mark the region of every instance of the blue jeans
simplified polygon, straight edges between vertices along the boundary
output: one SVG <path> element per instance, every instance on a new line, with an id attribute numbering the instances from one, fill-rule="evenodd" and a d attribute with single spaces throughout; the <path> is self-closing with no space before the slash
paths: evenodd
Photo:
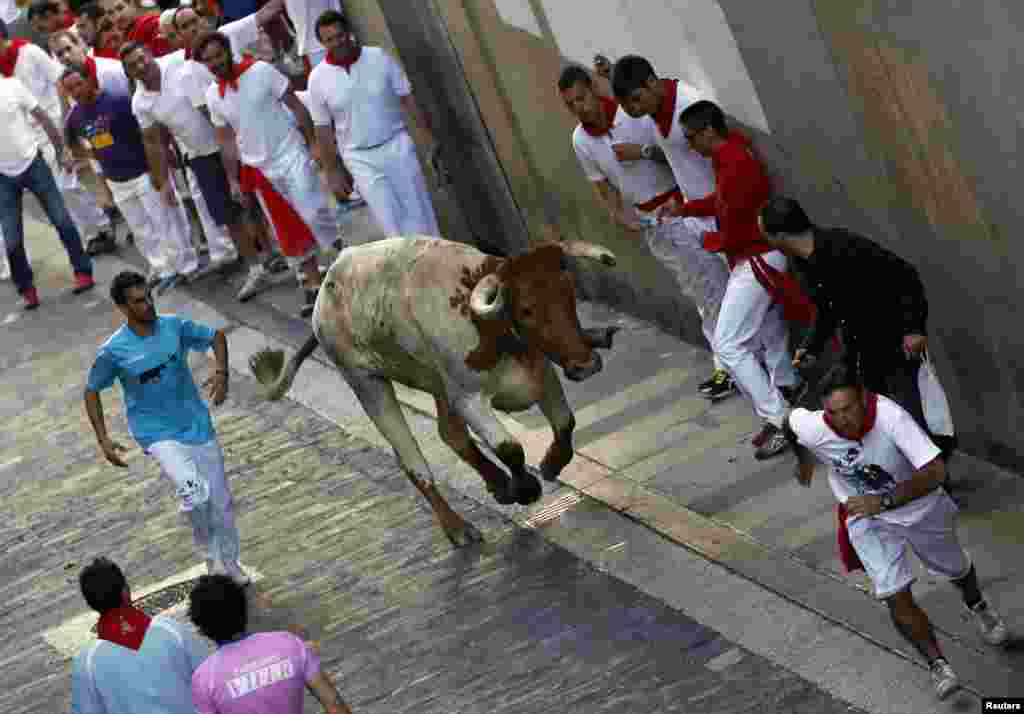
<path id="1" fill-rule="evenodd" d="M 67 210 L 63 198 L 52 173 L 40 152 L 27 169 L 13 178 L 0 173 L 0 218 L 12 279 L 19 292 L 32 287 L 34 276 L 24 248 L 23 205 L 23 192 L 28 189 L 37 197 L 50 221 L 55 227 L 68 255 L 75 273 L 92 275 L 92 260 L 84 251 L 80 235 Z"/>

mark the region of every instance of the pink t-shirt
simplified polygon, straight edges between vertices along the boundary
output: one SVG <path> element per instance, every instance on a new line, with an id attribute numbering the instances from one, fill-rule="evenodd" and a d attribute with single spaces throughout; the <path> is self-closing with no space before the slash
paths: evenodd
<path id="1" fill-rule="evenodd" d="M 192 679 L 192 695 L 197 714 L 302 714 L 305 685 L 316 676 L 320 669 L 320 659 L 296 636 L 287 632 L 263 632 L 249 635 L 238 641 L 220 647 L 195 670 Z"/>

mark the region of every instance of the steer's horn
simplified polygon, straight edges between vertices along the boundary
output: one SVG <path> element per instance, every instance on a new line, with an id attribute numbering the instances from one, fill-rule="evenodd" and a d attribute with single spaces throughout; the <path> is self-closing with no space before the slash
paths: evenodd
<path id="1" fill-rule="evenodd" d="M 601 246 L 591 243 L 583 241 L 567 241 L 558 244 L 562 249 L 564 254 L 570 256 L 584 258 L 588 258 L 599 262 L 607 266 L 612 266 L 616 265 L 616 257 L 612 252 Z"/>
<path id="2" fill-rule="evenodd" d="M 494 319 L 500 315 L 505 305 L 504 285 L 502 279 L 494 272 L 483 277 L 474 288 L 471 294 L 469 304 L 473 313 L 481 319 Z"/>

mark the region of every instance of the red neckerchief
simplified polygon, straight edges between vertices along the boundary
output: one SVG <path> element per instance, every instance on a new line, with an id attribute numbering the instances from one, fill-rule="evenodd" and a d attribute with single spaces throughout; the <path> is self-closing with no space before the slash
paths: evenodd
<path id="1" fill-rule="evenodd" d="M 86 56 L 84 67 L 93 82 L 98 85 L 98 80 L 97 65 L 94 57 Z"/>
<path id="2" fill-rule="evenodd" d="M 73 27 L 77 19 L 75 15 L 69 10 L 63 17 L 61 25 L 59 29 L 65 30 L 69 29 Z"/>
<path id="3" fill-rule="evenodd" d="M 136 18 L 127 36 L 128 41 L 138 42 L 146 46 L 152 53 L 156 57 L 164 56 L 172 51 L 170 44 L 159 34 L 159 14 L 146 14 Z"/>
<path id="4" fill-rule="evenodd" d="M 186 47 L 184 50 L 184 56 L 186 60 L 191 60 L 193 57 L 193 51 L 191 47 Z"/>
<path id="5" fill-rule="evenodd" d="M 847 436 L 838 432 L 832 422 L 827 412 L 823 413 L 825 423 L 841 438 L 857 441 L 861 441 L 866 434 L 871 431 L 875 424 L 877 415 L 878 395 L 869 391 L 865 391 L 865 408 L 866 406 L 865 418 L 860 432 L 851 436 Z"/>
<path id="6" fill-rule="evenodd" d="M 348 59 L 342 59 L 337 57 L 333 51 L 329 51 L 326 58 L 326 62 L 331 65 L 340 66 L 350 73 L 352 65 L 357 62 L 361 55 L 362 46 L 360 44 Z"/>
<path id="7" fill-rule="evenodd" d="M 140 648 L 146 633 L 151 623 L 151 618 L 140 610 L 129 605 L 123 605 L 102 614 L 97 625 L 97 635 L 99 639 L 108 641 L 136 651 Z"/>
<path id="8" fill-rule="evenodd" d="M 614 100 L 603 97 L 598 97 L 607 120 L 605 129 L 599 129 L 580 123 L 584 130 L 593 137 L 598 137 L 606 135 L 611 131 L 612 125 L 618 109 L 618 105 Z"/>
<path id="9" fill-rule="evenodd" d="M 284 197 L 278 192 L 267 178 L 258 168 L 242 164 L 240 168 L 239 177 L 242 191 L 246 193 L 258 192 L 262 198 L 274 228 L 282 251 L 286 257 L 300 257 L 306 255 L 316 244 L 315 238 L 305 221 Z"/>
<path id="10" fill-rule="evenodd" d="M 678 80 L 668 79 L 662 79 L 662 83 L 665 90 L 664 96 L 662 104 L 654 118 L 656 124 L 660 133 L 663 137 L 667 138 L 671 132 L 675 113 Z"/>
<path id="11" fill-rule="evenodd" d="M 20 48 L 28 44 L 28 41 L 23 39 L 15 39 L 10 41 L 7 48 L 0 56 L 0 74 L 6 77 L 12 77 L 19 54 Z"/>
<path id="12" fill-rule="evenodd" d="M 94 48 L 92 57 L 99 57 L 108 59 L 112 59 L 120 61 L 120 58 L 117 49 L 112 47 L 104 47 L 100 48 Z"/>
<path id="13" fill-rule="evenodd" d="M 219 94 L 223 98 L 225 95 L 227 87 L 231 87 L 237 92 L 239 88 L 238 81 L 242 74 L 255 64 L 257 60 L 250 56 L 237 63 L 232 65 L 232 74 L 229 78 L 223 79 L 218 79 Z"/>

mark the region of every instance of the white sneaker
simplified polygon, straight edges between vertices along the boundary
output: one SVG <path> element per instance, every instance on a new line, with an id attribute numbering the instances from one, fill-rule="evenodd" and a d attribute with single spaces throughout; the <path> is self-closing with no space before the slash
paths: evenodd
<path id="1" fill-rule="evenodd" d="M 983 599 L 972 608 L 964 607 L 974 621 L 983 639 L 990 645 L 997 646 L 1004 645 L 1009 638 L 1009 631 L 1004 621 L 995 609 Z"/>
<path id="2" fill-rule="evenodd" d="M 952 692 L 960 687 L 960 683 L 958 677 L 949 664 L 945 659 L 939 658 L 934 661 L 930 667 L 933 684 L 937 695 L 940 700 L 944 699 Z"/>
<path id="3" fill-rule="evenodd" d="M 259 263 L 251 267 L 247 277 L 237 295 L 238 301 L 245 301 L 251 298 L 257 294 L 273 286 L 275 283 L 272 279 L 270 274 L 263 264 Z"/>

